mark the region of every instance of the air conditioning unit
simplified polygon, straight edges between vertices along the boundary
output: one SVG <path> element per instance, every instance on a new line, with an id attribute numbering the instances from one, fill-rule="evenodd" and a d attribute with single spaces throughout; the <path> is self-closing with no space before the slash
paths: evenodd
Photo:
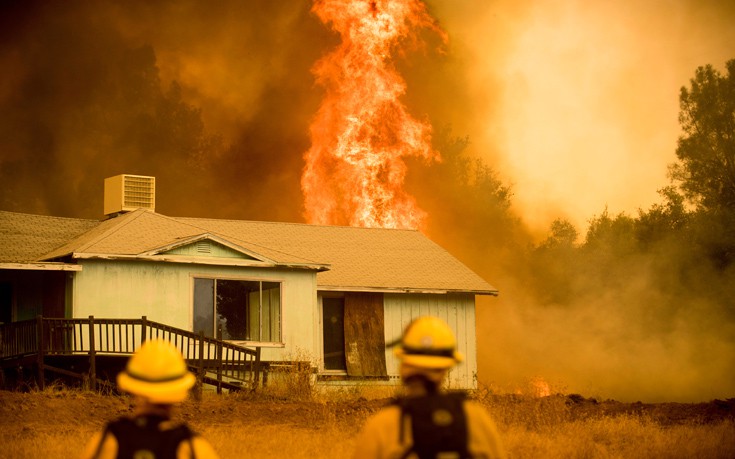
<path id="1" fill-rule="evenodd" d="M 155 177 L 135 175 L 123 174 L 104 179 L 104 214 L 108 216 L 118 213 L 132 211 L 141 208 L 155 210 Z"/>

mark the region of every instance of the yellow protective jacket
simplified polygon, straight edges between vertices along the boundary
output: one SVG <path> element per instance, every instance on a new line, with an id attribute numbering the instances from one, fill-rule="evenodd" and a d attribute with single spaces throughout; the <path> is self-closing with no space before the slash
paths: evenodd
<path id="1" fill-rule="evenodd" d="M 119 446 L 117 438 L 106 429 L 104 431 L 96 433 L 87 445 L 82 454 L 82 459 L 113 459 L 117 458 Z M 189 440 L 181 441 L 177 449 L 176 454 L 177 459 L 188 459 L 195 457 L 198 459 L 219 459 L 218 455 L 208 441 L 199 435 L 195 434 Z M 158 427 L 163 431 L 175 427 L 175 424 L 169 421 L 164 421 Z M 194 451 L 192 455 L 192 447 Z"/>
<path id="2" fill-rule="evenodd" d="M 401 408 L 395 404 L 382 409 L 372 417 L 368 419 L 357 439 L 355 450 L 354 459 L 396 459 L 404 457 L 405 453 L 411 449 L 412 444 L 411 421 L 405 416 L 403 420 L 404 438 L 402 444 L 400 438 Z M 468 427 L 468 450 L 473 458 L 494 459 L 505 459 L 506 455 L 495 424 L 483 407 L 474 401 L 465 400 L 463 404 Z M 417 458 L 413 453 L 407 458 Z"/>

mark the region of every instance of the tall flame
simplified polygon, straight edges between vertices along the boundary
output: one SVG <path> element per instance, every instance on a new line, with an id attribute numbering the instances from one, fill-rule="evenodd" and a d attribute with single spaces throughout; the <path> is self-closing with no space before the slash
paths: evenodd
<path id="1" fill-rule="evenodd" d="M 427 26 L 441 33 L 419 0 L 315 0 L 312 11 L 324 22 L 340 34 L 342 40 L 337 49 L 320 59 L 313 68 L 317 83 L 326 88 L 325 97 L 310 127 L 311 146 L 305 155 L 305 166 L 301 183 L 305 199 L 305 217 L 309 223 L 373 227 L 420 228 L 426 215 L 417 205 L 415 199 L 403 190 L 406 167 L 403 157 L 414 156 L 436 161 L 440 157 L 431 149 L 431 126 L 413 118 L 399 99 L 405 93 L 406 85 L 392 63 L 391 55 L 399 44 L 416 39 L 416 30 Z"/>

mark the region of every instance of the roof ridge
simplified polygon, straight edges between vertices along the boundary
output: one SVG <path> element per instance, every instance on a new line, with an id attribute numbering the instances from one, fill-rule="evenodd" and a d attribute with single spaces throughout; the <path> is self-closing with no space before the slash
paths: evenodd
<path id="1" fill-rule="evenodd" d="M 77 247 L 77 251 L 83 251 L 93 245 L 110 236 L 137 219 L 145 212 L 150 212 L 144 209 L 137 209 L 131 212 L 100 222 L 100 224 L 113 220 L 120 219 L 120 221 L 105 230 L 100 234 L 93 238 L 85 244 L 83 244 Z"/>
<path id="2" fill-rule="evenodd" d="M 344 225 L 315 224 L 300 222 L 284 222 L 255 220 L 241 220 L 230 218 L 221 219 L 219 218 L 193 217 L 171 217 L 169 218 L 178 219 L 203 220 L 223 222 L 248 223 L 252 223 L 274 225 L 287 225 L 313 227 L 346 229 L 365 230 L 378 230 L 397 231 L 422 232 L 416 228 L 396 228 L 374 227 L 367 227 Z"/>

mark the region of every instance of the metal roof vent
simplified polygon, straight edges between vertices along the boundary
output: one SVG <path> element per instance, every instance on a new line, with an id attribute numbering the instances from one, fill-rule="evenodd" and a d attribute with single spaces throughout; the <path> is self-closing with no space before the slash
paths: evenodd
<path id="1" fill-rule="evenodd" d="M 141 208 L 151 210 L 155 210 L 155 177 L 123 174 L 117 176 L 109 177 L 104 180 L 104 214 L 108 216 Z"/>

